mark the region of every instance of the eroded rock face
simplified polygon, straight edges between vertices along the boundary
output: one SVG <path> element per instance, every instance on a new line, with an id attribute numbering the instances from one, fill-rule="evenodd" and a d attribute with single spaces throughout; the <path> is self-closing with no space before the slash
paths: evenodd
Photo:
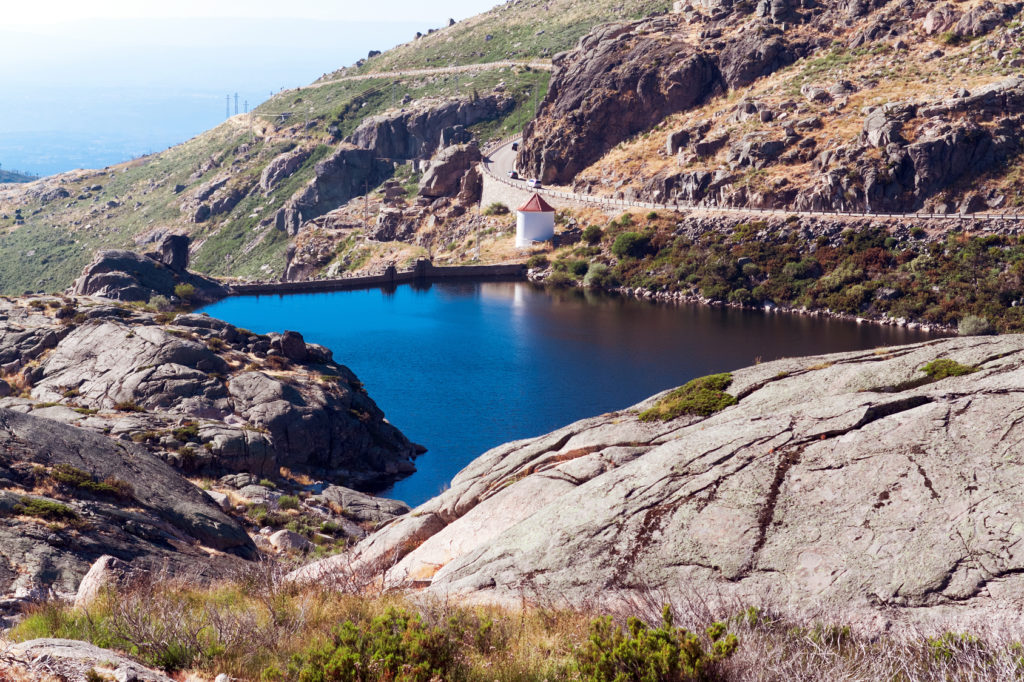
<path id="1" fill-rule="evenodd" d="M 52 307 L 31 308 L 14 302 L 0 303 L 0 359 L 14 358 L 5 369 L 16 372 L 29 397 L 0 397 L 0 405 L 141 443 L 181 469 L 219 474 L 242 471 L 268 477 L 287 467 L 336 483 L 362 488 L 384 485 L 412 472 L 416 448 L 385 417 L 350 370 L 334 362 L 328 348 L 306 342 L 298 332 L 264 336 L 241 330 L 222 321 L 196 314 L 178 315 L 172 323 L 156 324 L 153 313 L 133 312 L 83 298 L 72 304 L 53 299 Z M 65 324 L 49 315 L 59 306 L 76 306 L 71 314 L 82 323 Z"/>
<path id="2" fill-rule="evenodd" d="M 140 568 L 157 568 L 166 562 L 173 570 L 196 569 L 212 571 L 232 565 L 230 557 L 215 559 L 203 547 L 243 558 L 255 558 L 255 547 L 243 528 L 224 514 L 209 498 L 174 469 L 136 444 L 115 441 L 97 433 L 0 407 L 0 477 L 6 490 L 0 491 L 0 594 L 31 595 L 51 589 L 73 593 L 96 559 L 107 554 Z M 128 483 L 130 492 L 124 497 L 53 483 L 50 472 L 61 464 L 86 472 L 97 481 L 119 479 Z M 56 504 L 64 508 L 59 518 L 44 515 Z"/>
<path id="3" fill-rule="evenodd" d="M 481 154 L 479 148 L 472 144 L 450 146 L 437 153 L 431 160 L 430 164 L 420 181 L 419 195 L 435 198 L 445 196 L 453 196 L 459 193 L 465 175 L 473 166 L 481 160 Z"/>
<path id="4" fill-rule="evenodd" d="M 696 50 L 680 37 L 666 40 L 665 33 L 677 25 L 678 18 L 669 16 L 636 23 L 615 23 L 602 26 L 581 40 L 575 51 L 557 56 L 550 87 L 537 117 L 527 125 L 517 163 L 518 167 L 547 183 L 568 181 L 620 141 L 655 124 L 670 113 L 687 109 L 700 103 L 721 87 L 720 73 L 713 57 Z"/>
<path id="5" fill-rule="evenodd" d="M 421 101 L 413 108 L 391 112 L 368 118 L 353 132 L 348 141 L 361 148 L 371 150 L 380 158 L 401 160 L 430 158 L 439 147 L 459 141 L 459 126 L 467 127 L 479 122 L 496 118 L 512 110 L 515 106 L 515 99 L 502 95 L 492 95 L 471 99 Z"/>
<path id="6" fill-rule="evenodd" d="M 273 159 L 262 171 L 260 181 L 260 187 L 264 193 L 269 193 L 282 181 L 294 173 L 309 157 L 313 150 L 306 148 L 299 148 L 281 154 Z"/>
<path id="7" fill-rule="evenodd" d="M 892 619 L 1016 619 L 1024 602 L 1024 556 L 1019 549 L 1024 507 L 1019 481 L 1024 472 L 1020 410 L 1024 384 L 1024 335 L 949 339 L 875 351 L 783 360 L 735 371 L 729 390 L 740 402 L 708 418 L 682 417 L 666 422 L 641 422 L 636 415 L 659 396 L 628 410 L 584 420 L 542 437 L 506 444 L 484 454 L 456 476 L 449 490 L 363 541 L 350 556 L 315 563 L 292 576 L 305 580 L 352 565 L 386 566 L 389 584 L 429 585 L 427 592 L 497 602 L 513 602 L 525 595 L 590 604 L 597 594 L 612 599 L 656 589 L 772 605 L 801 613 L 833 605 L 856 623 Z M 922 367 L 940 357 L 977 368 L 977 372 L 927 383 Z"/>
<path id="8" fill-rule="evenodd" d="M 274 221 L 276 227 L 294 236 L 304 222 L 327 213 L 355 197 L 363 194 L 384 180 L 393 170 L 391 165 L 378 159 L 373 151 L 353 148 L 342 144 L 334 153 L 316 164 L 314 178 L 292 196 L 285 205 L 275 214 Z"/>

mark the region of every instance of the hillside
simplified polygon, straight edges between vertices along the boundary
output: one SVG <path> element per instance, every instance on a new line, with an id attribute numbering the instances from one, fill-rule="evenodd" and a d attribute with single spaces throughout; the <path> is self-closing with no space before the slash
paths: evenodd
<path id="1" fill-rule="evenodd" d="M 13 171 L 0 169 L 0 184 L 11 183 L 26 183 L 37 179 L 36 176 L 30 175 L 16 171 Z"/>
<path id="2" fill-rule="evenodd" d="M 307 279 L 402 267 L 424 256 L 444 264 L 530 258 L 538 281 L 724 304 L 815 309 L 897 323 L 912 321 L 953 327 L 973 314 L 1002 330 L 1024 329 L 1017 222 L 838 218 L 838 211 L 979 215 L 1018 211 L 1024 199 L 1020 3 L 973 0 L 940 4 L 918 1 L 827 2 L 702 0 L 692 3 L 598 2 L 510 2 L 324 76 L 313 85 L 280 93 L 258 109 L 165 152 L 105 170 L 71 173 L 0 192 L 0 291 L 63 290 L 98 248 L 143 249 L 169 231 L 191 234 L 194 268 L 210 275 L 251 279 Z M 514 250 L 509 216 L 484 206 L 476 153 L 459 147 L 513 135 L 525 131 L 517 168 L 557 187 L 607 199 L 678 203 L 691 210 L 623 216 L 621 209 L 560 204 L 561 247 Z M 820 213 L 763 218 L 715 212 L 724 207 Z"/>
<path id="3" fill-rule="evenodd" d="M 274 280 L 285 273 L 292 234 L 274 227 L 277 212 L 315 176 L 316 166 L 368 117 L 415 107 L 427 108 L 458 99 L 466 100 L 498 93 L 513 100 L 511 108 L 465 125 L 481 142 L 518 132 L 530 118 L 547 85 L 548 73 L 528 67 L 485 69 L 466 73 L 337 80 L 349 76 L 384 71 L 508 60 L 530 61 L 567 49 L 596 24 L 614 18 L 632 18 L 667 9 L 666 3 L 645 1 L 580 3 L 563 0 L 546 3 L 512 2 L 389 51 L 361 67 L 334 72 L 311 87 L 283 91 L 256 109 L 252 117 L 236 116 L 216 128 L 169 150 L 103 170 L 67 173 L 14 190 L 0 190 L 0 292 L 61 291 L 75 277 L 97 248 L 137 248 L 169 231 L 192 235 L 193 262 L 199 271 L 215 275 Z M 364 206 L 354 204 L 339 222 L 349 227 L 329 234 L 331 257 L 321 267 L 336 263 L 335 272 L 356 267 L 372 268 L 388 261 L 405 262 L 455 249 L 443 257 L 455 263 L 468 257 L 462 250 L 462 238 L 441 235 L 426 245 L 391 244 L 387 238 L 365 242 Z M 298 147 L 310 152 L 272 188 L 259 187 L 263 170 L 283 154 Z M 412 189 L 437 142 L 416 158 L 392 159 L 400 166 L 393 172 L 402 184 Z M 378 187 L 389 172 L 350 181 L 350 189 L 321 212 L 343 208 L 348 201 Z M 213 190 L 212 214 L 197 220 L 195 194 L 226 177 L 230 179 Z M 383 209 L 383 194 L 373 196 L 371 220 Z M 415 219 L 415 231 L 430 217 L 423 211 Z M 438 136 L 443 125 L 429 133 Z"/>

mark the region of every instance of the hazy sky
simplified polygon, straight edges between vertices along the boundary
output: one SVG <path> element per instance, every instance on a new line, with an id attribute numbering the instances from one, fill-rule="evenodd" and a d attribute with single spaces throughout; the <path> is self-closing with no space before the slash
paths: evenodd
<path id="1" fill-rule="evenodd" d="M 260 103 L 273 91 L 307 84 L 323 74 L 351 64 L 372 49 L 383 50 L 412 39 L 416 32 L 444 26 L 449 18 L 463 19 L 493 7 L 499 0 L 372 0 L 176 0 L 169 2 L 142 0 L 32 0 L 4 3 L 0 21 L 0 165 L 45 174 L 81 167 L 100 167 L 178 143 L 219 123 L 225 116 L 225 95 L 238 93 L 240 109 Z"/>
<path id="2" fill-rule="evenodd" d="M 378 0 L 372 3 L 349 0 L 289 0 L 285 3 L 278 0 L 177 0 L 173 2 L 160 2 L 133 0 L 42 0 L 34 2 L 4 3 L 3 22 L 6 26 L 53 25 L 55 21 L 67 23 L 93 18 L 187 18 L 242 17 L 251 19 L 298 18 L 338 21 L 440 21 L 449 17 L 460 19 L 483 11 L 495 5 L 497 0 L 444 0 L 433 2 L 418 0 Z"/>

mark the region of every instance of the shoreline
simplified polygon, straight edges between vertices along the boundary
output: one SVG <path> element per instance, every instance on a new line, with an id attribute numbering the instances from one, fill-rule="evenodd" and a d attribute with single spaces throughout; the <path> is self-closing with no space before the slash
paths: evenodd
<path id="1" fill-rule="evenodd" d="M 314 293 L 382 289 L 405 284 L 431 284 L 455 281 L 474 283 L 495 282 L 525 282 L 546 288 L 558 288 L 546 283 L 546 279 L 528 271 L 525 264 L 436 267 L 428 263 L 423 267 L 418 263 L 415 269 L 408 271 L 397 271 L 390 267 L 384 274 L 329 280 L 307 280 L 288 282 L 230 285 L 231 293 L 228 297 Z M 904 318 L 863 316 L 823 309 L 798 308 L 769 302 L 759 306 L 747 306 L 736 303 L 709 299 L 699 295 L 682 292 L 656 292 L 640 287 L 617 287 L 609 289 L 599 288 L 591 291 L 666 304 L 695 304 L 711 308 L 722 308 L 828 319 L 857 323 L 900 328 L 944 336 L 958 336 L 958 329 L 954 326 L 926 323 Z M 580 282 L 565 288 L 588 290 Z"/>
<path id="2" fill-rule="evenodd" d="M 767 303 L 760 306 L 745 306 L 741 304 L 709 299 L 699 295 L 680 292 L 656 292 L 640 287 L 617 287 L 609 289 L 600 288 L 591 290 L 643 300 L 667 304 L 695 304 L 711 308 L 726 308 L 762 312 L 766 314 L 783 314 L 831 319 L 862 324 L 903 328 L 924 333 L 957 336 L 958 329 L 949 325 L 931 324 L 900 318 L 861 316 L 824 309 L 795 308 L 790 306 Z M 528 282 L 548 288 L 544 278 L 528 275 Z M 588 290 L 581 283 L 565 287 L 580 290 Z"/>

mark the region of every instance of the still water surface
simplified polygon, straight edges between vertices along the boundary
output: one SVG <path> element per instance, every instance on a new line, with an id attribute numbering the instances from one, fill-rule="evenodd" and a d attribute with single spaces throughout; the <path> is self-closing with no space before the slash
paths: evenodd
<path id="1" fill-rule="evenodd" d="M 930 337 L 922 332 L 831 320 L 684 305 L 665 305 L 575 291 L 549 292 L 526 283 L 449 283 L 417 288 L 405 284 L 394 289 L 229 298 L 204 309 L 205 313 L 259 333 L 296 329 L 308 340 L 331 348 L 337 361 L 352 368 L 390 420 L 412 440 L 429 448 L 416 462 L 418 472 L 383 493 L 415 505 L 439 493 L 460 469 L 487 449 L 510 440 L 539 435 L 582 418 L 630 406 L 655 393 L 700 376 L 783 357 L 852 350 L 919 341 Z"/>

